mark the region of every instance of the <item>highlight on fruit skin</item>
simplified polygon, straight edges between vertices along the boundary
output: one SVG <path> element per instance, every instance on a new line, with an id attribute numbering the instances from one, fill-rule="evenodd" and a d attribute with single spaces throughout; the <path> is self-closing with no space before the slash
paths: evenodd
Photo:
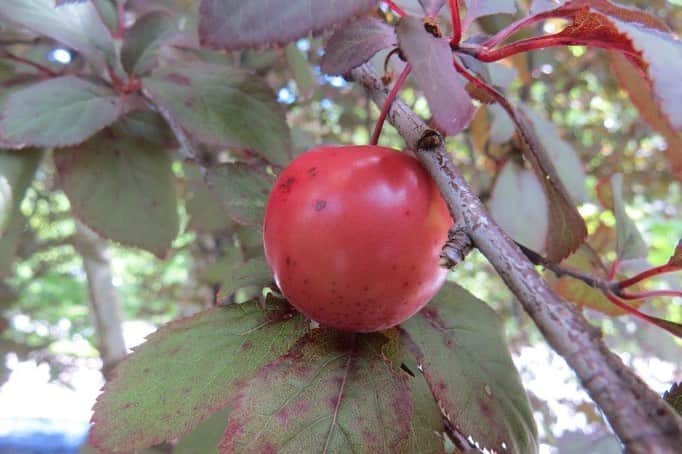
<path id="1" fill-rule="evenodd" d="M 347 331 L 366 332 L 384 330 L 402 323 L 428 303 L 444 283 L 447 271 L 439 265 L 439 255 L 453 221 L 434 181 L 417 160 L 405 153 L 379 146 L 320 146 L 299 156 L 279 175 L 267 202 L 264 226 L 264 243 L 267 260 L 273 271 L 277 285 L 295 308 L 321 325 Z"/>

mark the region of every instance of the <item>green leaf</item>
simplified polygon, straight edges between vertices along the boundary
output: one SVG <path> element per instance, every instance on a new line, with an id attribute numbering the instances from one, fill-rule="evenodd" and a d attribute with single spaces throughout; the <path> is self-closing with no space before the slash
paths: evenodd
<path id="1" fill-rule="evenodd" d="M 261 288 L 274 282 L 272 272 L 265 258 L 263 257 L 258 257 L 249 260 L 243 263 L 239 263 L 226 273 L 223 277 L 221 281 L 220 297 L 227 297 L 233 294 L 239 289 L 251 286 L 260 286 Z"/>
<path id="2" fill-rule="evenodd" d="M 290 352 L 263 368 L 240 392 L 234 403 L 230 419 L 221 448 L 221 452 L 268 452 L 304 453 L 323 452 L 337 453 L 356 452 L 395 453 L 398 446 L 408 437 L 413 409 L 405 374 L 388 361 L 392 359 L 386 356 L 387 338 L 379 334 L 360 335 L 320 329 L 303 338 Z"/>
<path id="3" fill-rule="evenodd" d="M 172 439 L 189 432 L 208 416 L 226 408 L 244 382 L 263 366 L 288 351 L 306 329 L 301 316 L 293 317 L 288 306 L 271 304 L 265 311 L 254 302 L 212 309 L 188 318 L 173 322 L 161 328 L 115 369 L 113 378 L 105 385 L 103 393 L 95 404 L 91 437 L 94 446 L 105 451 L 131 451 Z"/>
<path id="4" fill-rule="evenodd" d="M 542 251 L 545 247 L 549 230 L 549 208 L 547 199 L 541 183 L 533 172 L 524 168 L 512 160 L 508 160 L 502 169 L 495 182 L 488 204 L 492 217 L 514 240 L 535 251 Z"/>
<path id="5" fill-rule="evenodd" d="M 265 207 L 274 179 L 258 170 L 241 163 L 225 164 L 209 170 L 208 178 L 211 190 L 217 195 L 226 213 L 237 222 L 248 225 L 260 224 L 263 222 Z"/>
<path id="6" fill-rule="evenodd" d="M 378 4 L 378 0 L 327 0 L 322 8 L 315 0 L 252 0 L 248 1 L 238 0 L 202 0 L 200 8 L 200 21 L 199 32 L 202 46 L 232 50 L 260 46 L 266 44 L 285 44 L 311 33 L 320 32 L 370 10 Z"/>
<path id="7" fill-rule="evenodd" d="M 641 258 L 648 256 L 648 248 L 641 235 L 636 225 L 628 215 L 625 209 L 625 204 L 623 198 L 623 174 L 615 174 L 610 178 L 611 198 L 609 206 L 612 210 L 616 219 L 616 229 L 617 233 L 616 244 L 616 252 L 620 260 L 625 260 Z"/>
<path id="8" fill-rule="evenodd" d="M 433 394 L 447 419 L 466 436 L 470 436 L 482 446 L 492 450 L 526 454 L 538 451 L 537 432 L 530 407 L 518 374 L 513 364 L 495 313 L 484 303 L 460 287 L 448 283 L 428 306 L 401 326 L 407 342 L 411 344 Z"/>
<path id="9" fill-rule="evenodd" d="M 128 73 L 134 75 L 143 75 L 156 67 L 158 55 L 162 45 L 172 44 L 174 38 L 180 34 L 180 30 L 177 17 L 164 11 L 154 11 L 139 18 L 135 23 L 126 33 L 121 53 L 121 58 L 123 66 Z"/>
<path id="10" fill-rule="evenodd" d="M 96 9 L 90 0 L 66 3 L 60 6 L 55 6 L 55 0 L 3 0 L 3 4 L 0 10 L 0 18 L 4 19 L 19 26 L 41 35 L 47 36 L 77 51 L 87 58 L 97 67 L 104 67 L 108 64 L 117 71 L 120 67 L 111 34 L 102 22 Z"/>
<path id="11" fill-rule="evenodd" d="M 0 275 L 4 275 L 10 272 L 24 225 L 25 221 L 20 208 L 26 191 L 32 181 L 42 157 L 42 151 L 33 149 L 19 151 L 7 150 L 0 150 Z"/>
<path id="12" fill-rule="evenodd" d="M 107 87 L 72 76 L 65 76 L 34 84 L 10 94 L 5 103 L 0 120 L 0 133 L 5 141 L 16 147 L 23 147 L 27 145 L 46 147 L 58 147 L 78 144 L 95 135 L 98 131 L 111 124 L 129 108 L 128 101 Z"/>
<path id="13" fill-rule="evenodd" d="M 173 447 L 173 454 L 203 454 L 218 453 L 218 447 L 228 424 L 228 419 L 231 409 L 228 407 L 227 409 L 214 414 L 210 416 L 204 421 L 199 424 L 192 432 L 181 438 L 179 442 Z"/>
<path id="14" fill-rule="evenodd" d="M 202 232 L 218 232 L 227 230 L 234 227 L 234 221 L 225 213 L 220 200 L 209 188 L 197 166 L 185 163 L 183 167 L 185 175 L 185 206 L 190 217 L 188 228 Z"/>
<path id="15" fill-rule="evenodd" d="M 312 94 L 317 84 L 312 68 L 303 52 L 294 43 L 287 45 L 285 50 L 287 63 L 293 75 L 299 95 L 304 99 L 308 99 Z"/>
<path id="16" fill-rule="evenodd" d="M 179 223 L 175 190 L 175 180 L 171 170 L 171 158 L 159 145 L 127 136 L 119 137 L 104 133 L 78 146 L 62 150 L 54 154 L 62 188 L 69 198 L 73 210 L 82 221 L 101 235 L 124 244 L 139 247 L 149 251 L 160 257 L 165 257 L 179 230 Z"/>
<path id="17" fill-rule="evenodd" d="M 143 80 L 144 89 L 154 101 L 171 115 L 189 132 L 205 143 L 220 146 L 249 148 L 274 164 L 285 165 L 290 161 L 290 135 L 282 107 L 276 101 L 275 95 L 266 83 L 251 73 L 222 65 L 196 62 L 178 63 L 171 67 L 160 69 Z"/>

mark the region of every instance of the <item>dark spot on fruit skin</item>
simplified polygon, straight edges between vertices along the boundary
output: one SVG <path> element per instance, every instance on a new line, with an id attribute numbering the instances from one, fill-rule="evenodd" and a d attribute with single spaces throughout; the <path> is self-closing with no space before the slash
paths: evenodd
<path id="1" fill-rule="evenodd" d="M 402 285 L 403 288 L 407 288 L 409 287 L 409 283 L 408 281 L 404 281 Z"/>
<path id="2" fill-rule="evenodd" d="M 279 185 L 281 192 L 286 193 L 290 193 L 294 184 L 296 183 L 296 178 L 292 177 L 288 177 L 284 182 Z"/>
<path id="3" fill-rule="evenodd" d="M 314 177 L 318 175 L 318 172 L 317 167 L 312 167 L 308 169 L 308 174 L 312 177 Z"/>
<path id="4" fill-rule="evenodd" d="M 406 217 L 410 217 L 411 215 L 411 211 L 409 210 L 405 210 L 405 212 L 404 213 Z"/>
<path id="5" fill-rule="evenodd" d="M 309 280 L 308 279 L 304 279 L 303 282 L 303 284 L 307 284 L 305 285 L 309 284 Z"/>
<path id="6" fill-rule="evenodd" d="M 363 291 L 367 292 L 368 290 L 369 292 L 369 286 L 365 285 L 363 288 Z"/>
<path id="7" fill-rule="evenodd" d="M 315 202 L 314 209 L 319 212 L 325 209 L 325 208 L 327 204 L 326 200 L 316 200 Z"/>
<path id="8" fill-rule="evenodd" d="M 285 259 L 285 262 L 288 268 L 289 267 L 291 266 L 291 259 L 288 255 Z"/>

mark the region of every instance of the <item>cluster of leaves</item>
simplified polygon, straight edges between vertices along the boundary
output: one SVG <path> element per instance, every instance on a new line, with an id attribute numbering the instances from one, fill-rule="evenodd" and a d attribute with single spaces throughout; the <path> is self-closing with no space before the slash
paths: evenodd
<path id="1" fill-rule="evenodd" d="M 613 211 L 619 223 L 614 247 L 598 249 L 575 205 L 588 199 L 584 171 L 570 146 L 550 122 L 524 105 L 514 106 L 505 95 L 517 75 L 494 62 L 532 49 L 578 43 L 612 50 L 620 78 L 647 120 L 666 137 L 675 172 L 680 159 L 674 152 L 682 122 L 679 86 L 671 75 L 681 72 L 680 45 L 658 19 L 605 1 L 533 1 L 529 15 L 491 37 L 458 38 L 480 17 L 516 12 L 516 1 L 466 1 L 467 15 L 460 23 L 458 2 L 450 2 L 451 18 L 441 13 L 446 1 L 420 1 L 407 11 L 379 9 L 375 0 L 332 1 L 322 9 L 311 0 L 281 2 L 202 0 L 198 20 L 165 2 L 61 1 L 55 9 L 52 0 L 7 0 L 0 12 L 0 33 L 25 33 L 36 47 L 45 41 L 67 47 L 74 61 L 56 68 L 42 64 L 23 47 L 3 52 L 16 66 L 0 101 L 0 158 L 8 163 L 0 166 L 0 264 L 11 264 L 22 225 L 20 205 L 45 148 L 51 149 L 60 184 L 76 217 L 106 238 L 167 257 L 180 228 L 176 176 L 182 176 L 184 205 L 190 217 L 189 227 L 200 232 L 229 232 L 232 240 L 219 259 L 202 273 L 205 282 L 222 286 L 222 297 L 247 302 L 216 308 L 166 326 L 118 368 L 95 409 L 92 443 L 105 450 L 131 450 L 179 438 L 207 419 L 221 431 L 220 449 L 225 452 L 277 449 L 408 452 L 443 452 L 443 432 L 466 434 L 483 447 L 530 453 L 537 449 L 536 432 L 529 406 L 491 309 L 460 288 L 449 284 L 426 309 L 398 329 L 381 334 L 353 335 L 312 328 L 283 301 L 261 295 L 272 279 L 261 252 L 258 226 L 274 174 L 291 160 L 295 139 L 268 83 L 251 72 L 259 70 L 258 53 L 229 54 L 204 49 L 237 50 L 264 45 L 287 45 L 284 53 L 301 97 L 309 96 L 316 84 L 305 57 L 291 41 L 347 23 L 329 38 L 320 69 L 329 75 L 344 75 L 386 49 L 407 61 L 399 81 L 411 73 L 428 102 L 433 126 L 449 136 L 478 127 L 477 148 L 507 144 L 488 204 L 496 219 L 520 242 L 547 255 L 550 262 L 577 261 L 588 247 L 596 257 L 615 248 L 620 261 L 645 255 L 646 249 L 626 216 L 617 182 L 605 207 Z M 559 18 L 569 22 L 562 32 L 504 44 L 516 31 L 540 21 Z M 614 306 L 570 290 L 565 295 L 593 308 Z M 511 207 L 521 206 L 534 221 L 532 230 Z M 123 7 L 138 13 L 132 26 L 127 26 Z M 449 18 L 454 38 L 443 36 Z"/>

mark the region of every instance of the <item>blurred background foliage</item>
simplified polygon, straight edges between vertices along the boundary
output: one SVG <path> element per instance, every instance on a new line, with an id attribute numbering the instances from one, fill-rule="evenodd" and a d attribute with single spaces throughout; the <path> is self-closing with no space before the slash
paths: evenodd
<path id="1" fill-rule="evenodd" d="M 649 263 L 664 264 L 682 235 L 682 187 L 672 174 L 665 152 L 665 139 L 649 128 L 613 76 L 610 60 L 603 51 L 571 47 L 538 52 L 504 63 L 519 75 L 509 88 L 513 98 L 527 104 L 553 121 L 580 157 L 587 175 L 588 199 L 580 208 L 592 232 L 601 224 L 613 228 L 615 221 L 612 214 L 600 209 L 594 189 L 599 179 L 623 172 L 628 209 L 650 248 Z M 89 307 L 88 284 L 81 257 L 73 242 L 76 226 L 68 201 L 60 187 L 50 158 L 44 160 L 20 208 L 27 220 L 16 259 L 0 282 L 0 384 L 9 378 L 14 363 L 29 360 L 49 365 L 52 379 L 69 384 L 69 369 L 92 366 L 92 359 L 98 357 L 98 342 Z M 236 247 L 246 259 L 250 248 L 259 248 L 259 231 L 234 225 L 197 190 L 196 177 L 178 162 L 175 167 L 178 192 L 186 202 L 180 209 L 183 229 L 165 261 L 139 250 L 108 243 L 113 284 L 119 294 L 125 324 L 144 321 L 148 329 L 213 304 L 217 294 L 216 279 L 206 278 L 208 269 Z M 240 52 L 230 56 L 232 61 L 265 77 L 286 109 L 297 153 L 319 143 L 367 143 L 379 112 L 359 88 L 340 77 L 326 77 L 319 70 L 323 39 L 307 38 L 284 49 Z M 537 359 L 529 348 L 543 345 L 542 337 L 480 254 L 474 253 L 449 276 L 498 310 L 530 394 L 544 441 L 555 446 L 576 434 L 556 425 L 563 405 L 581 418 L 583 428 L 592 425 L 608 440 L 600 414 L 588 399 L 547 394 L 538 384 L 539 371 L 531 366 L 548 363 L 558 371 L 566 365 L 557 364 L 545 346 Z M 608 342 L 629 364 L 660 365 L 664 380 L 682 380 L 681 344 L 665 333 L 628 317 L 612 318 L 587 310 L 589 319 L 603 328 Z M 502 164 L 514 154 L 511 137 L 505 137 L 506 122 L 489 114 L 488 128 L 475 129 L 474 125 L 464 134 L 448 140 L 448 147 L 469 180 L 484 200 L 488 198 Z M 659 15 L 673 30 L 682 31 L 682 5 L 679 0 L 619 1 Z M 644 311 L 682 322 L 682 303 L 660 298 L 647 303 Z M 409 85 L 400 96 L 421 114 L 429 117 L 426 100 Z M 475 23 L 478 33 L 491 33 L 508 23 L 512 18 L 496 16 Z M 195 21 L 196 1 L 175 0 L 165 3 Z M 403 139 L 387 124 L 380 143 L 401 148 Z M 657 280 L 651 288 L 681 287 L 679 275 Z M 9 81 L 15 64 L 0 58 L 0 81 Z M 153 2 L 130 0 L 132 11 L 143 12 Z M 498 144 L 485 134 L 500 134 L 505 140 Z M 382 69 L 385 52 L 374 59 L 377 68 Z M 41 57 L 48 56 L 52 48 L 47 42 Z M 544 24 L 546 33 L 562 24 Z M 649 378 L 662 391 L 653 370 Z"/>

